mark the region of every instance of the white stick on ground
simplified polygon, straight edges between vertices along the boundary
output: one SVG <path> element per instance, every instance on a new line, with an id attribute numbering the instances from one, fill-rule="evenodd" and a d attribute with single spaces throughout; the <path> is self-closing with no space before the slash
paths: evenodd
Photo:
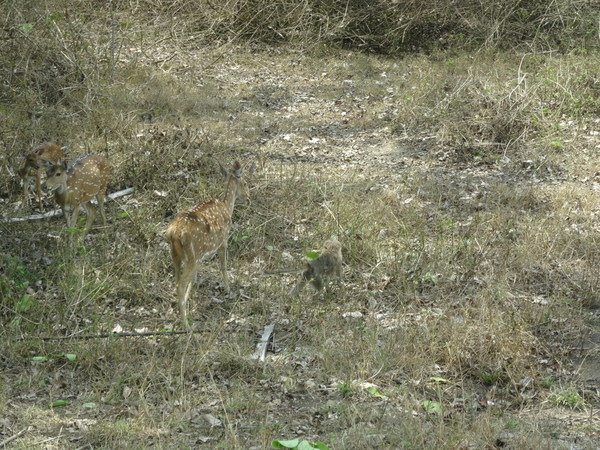
<path id="1" fill-rule="evenodd" d="M 12 218 L 2 219 L 1 222 L 18 222 L 30 220 L 34 220 L 47 218 L 52 217 L 58 215 L 62 215 L 62 210 L 55 210 L 42 214 L 36 214 L 24 217 Z M 107 199 L 113 199 L 127 195 L 131 194 L 136 188 L 132 187 L 124 190 L 112 193 L 107 195 Z M 97 203 L 95 199 L 92 200 L 92 202 Z"/>
<path id="2" fill-rule="evenodd" d="M 271 324 L 264 327 L 263 334 L 258 344 L 255 352 L 251 355 L 251 359 L 259 359 L 260 363 L 265 361 L 266 353 L 269 341 L 274 329 L 275 324 Z"/>

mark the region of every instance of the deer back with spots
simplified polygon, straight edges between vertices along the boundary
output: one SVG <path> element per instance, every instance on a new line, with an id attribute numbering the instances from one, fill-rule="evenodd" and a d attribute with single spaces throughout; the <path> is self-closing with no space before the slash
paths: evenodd
<path id="1" fill-rule="evenodd" d="M 43 189 L 54 192 L 56 201 L 61 207 L 69 228 L 76 226 L 80 207 L 83 206 L 88 215 L 83 235 L 84 237 L 91 227 L 96 215 L 96 211 L 90 200 L 96 197 L 104 226 L 106 226 L 106 218 L 103 206 L 109 176 L 111 169 L 106 159 L 98 155 L 85 155 L 78 158 L 68 167 L 66 163 L 60 164 L 52 164 L 44 160 L 40 160 L 47 172 L 47 177 Z"/>
<path id="2" fill-rule="evenodd" d="M 24 199 L 22 206 L 30 206 L 29 191 L 35 185 L 35 191 L 38 198 L 40 211 L 44 211 L 43 207 L 41 185 L 41 178 L 43 170 L 40 166 L 40 159 L 44 159 L 54 164 L 59 164 L 62 159 L 62 152 L 59 146 L 53 143 L 46 143 L 25 154 L 23 159 L 20 163 L 17 172 L 20 177 L 23 181 L 23 193 Z"/>
<path id="3" fill-rule="evenodd" d="M 188 328 L 187 314 L 189 293 L 200 262 L 218 254 L 226 292 L 229 292 L 229 284 L 226 269 L 227 241 L 232 225 L 232 214 L 236 201 L 246 203 L 250 201 L 249 194 L 246 182 L 242 176 L 242 167 L 236 160 L 230 173 L 219 163 L 220 168 L 225 181 L 225 197 L 223 201 L 213 198 L 202 202 L 189 209 L 179 213 L 176 218 L 168 227 L 166 233 L 175 269 L 177 300 L 183 325 Z"/>

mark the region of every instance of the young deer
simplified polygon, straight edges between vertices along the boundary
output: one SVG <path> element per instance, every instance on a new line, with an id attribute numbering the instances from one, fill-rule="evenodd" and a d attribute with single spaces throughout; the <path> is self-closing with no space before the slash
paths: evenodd
<path id="1" fill-rule="evenodd" d="M 41 180 L 42 170 L 39 161 L 42 158 L 54 164 L 60 164 L 63 155 L 59 146 L 53 143 L 46 143 L 25 154 L 23 159 L 20 163 L 17 172 L 23 181 L 23 189 L 24 201 L 22 206 L 30 206 L 29 191 L 33 186 L 34 181 L 39 204 L 39 209 L 43 212 L 43 207 L 41 187 Z"/>
<path id="2" fill-rule="evenodd" d="M 104 157 L 96 155 L 85 155 L 78 158 L 68 166 L 64 163 L 59 165 L 40 158 L 40 163 L 46 168 L 47 178 L 44 184 L 44 191 L 54 191 L 56 201 L 61 207 L 69 228 L 76 226 L 80 207 L 83 206 L 87 213 L 86 225 L 82 237 L 87 234 L 96 216 L 96 211 L 90 200 L 95 197 L 98 203 L 104 226 L 106 226 L 106 218 L 103 206 L 108 179 L 111 169 L 107 161 Z"/>
<path id="3" fill-rule="evenodd" d="M 166 233 L 175 269 L 177 301 L 183 326 L 189 328 L 187 318 L 188 300 L 193 280 L 197 272 L 199 263 L 218 254 L 226 292 L 229 293 L 229 286 L 226 269 L 227 247 L 228 238 L 232 225 L 232 214 L 236 201 L 249 204 L 250 200 L 246 182 L 242 177 L 242 167 L 236 160 L 229 174 L 219 162 L 221 172 L 225 180 L 225 195 L 224 202 L 214 198 L 200 203 L 189 209 L 178 214 L 176 218 L 168 227 Z"/>

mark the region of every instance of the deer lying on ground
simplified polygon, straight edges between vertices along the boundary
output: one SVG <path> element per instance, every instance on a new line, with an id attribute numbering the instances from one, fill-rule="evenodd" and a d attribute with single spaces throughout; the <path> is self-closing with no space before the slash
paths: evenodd
<path id="1" fill-rule="evenodd" d="M 226 270 L 227 250 L 227 243 L 232 224 L 232 214 L 236 201 L 249 204 L 250 200 L 246 182 L 242 177 L 242 168 L 239 162 L 235 160 L 232 170 L 228 173 L 219 161 L 220 170 L 225 180 L 225 197 L 223 201 L 214 198 L 201 202 L 189 209 L 178 213 L 177 217 L 168 227 L 166 233 L 175 269 L 176 289 L 177 301 L 183 326 L 189 329 L 187 317 L 188 300 L 192 284 L 201 261 L 206 260 L 218 253 L 220 265 L 226 292 L 229 293 L 229 284 Z"/>
<path id="2" fill-rule="evenodd" d="M 318 258 L 307 262 L 300 268 L 283 269 L 271 271 L 265 271 L 266 274 L 276 274 L 301 272 L 299 280 L 295 286 L 289 293 L 290 296 L 296 296 L 300 294 L 307 282 L 311 284 L 313 297 L 324 286 L 327 291 L 329 287 L 329 282 L 333 276 L 341 281 L 342 273 L 342 255 L 341 251 L 342 247 L 341 243 L 334 237 L 324 242 L 322 251 Z"/>
<path id="3" fill-rule="evenodd" d="M 35 181 L 35 192 L 38 198 L 40 212 L 44 211 L 42 198 L 41 185 L 41 181 L 42 169 L 39 160 L 42 158 L 54 164 L 60 164 L 63 155 L 59 146 L 53 143 L 46 143 L 25 154 L 23 159 L 20 163 L 17 172 L 23 181 L 23 194 L 24 198 L 22 206 L 30 206 L 29 190 L 33 188 L 33 184 Z"/>
<path id="4" fill-rule="evenodd" d="M 87 213 L 86 225 L 82 235 L 84 238 L 91 227 L 96 215 L 96 210 L 90 201 L 95 197 L 97 201 L 104 227 L 106 224 L 106 218 L 103 205 L 109 176 L 111 169 L 107 161 L 104 157 L 96 155 L 85 155 L 76 159 L 68 167 L 66 163 L 60 164 L 54 164 L 44 159 L 40 159 L 40 163 L 46 168 L 47 178 L 43 186 L 45 191 L 53 191 L 57 202 L 60 206 L 67 223 L 67 228 L 76 227 L 80 206 L 84 208 Z"/>

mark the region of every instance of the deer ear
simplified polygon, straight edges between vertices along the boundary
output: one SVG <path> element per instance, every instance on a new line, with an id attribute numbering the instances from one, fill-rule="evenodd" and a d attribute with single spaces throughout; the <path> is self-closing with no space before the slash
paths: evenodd
<path id="1" fill-rule="evenodd" d="M 233 175 L 237 178 L 240 178 L 242 174 L 242 168 L 240 163 L 238 162 L 240 161 L 235 161 L 233 165 L 232 171 Z"/>
<path id="2" fill-rule="evenodd" d="M 228 175 L 227 171 L 223 166 L 219 160 L 215 157 L 213 157 L 217 162 L 219 165 L 221 173 L 224 179 L 226 179 Z"/>

